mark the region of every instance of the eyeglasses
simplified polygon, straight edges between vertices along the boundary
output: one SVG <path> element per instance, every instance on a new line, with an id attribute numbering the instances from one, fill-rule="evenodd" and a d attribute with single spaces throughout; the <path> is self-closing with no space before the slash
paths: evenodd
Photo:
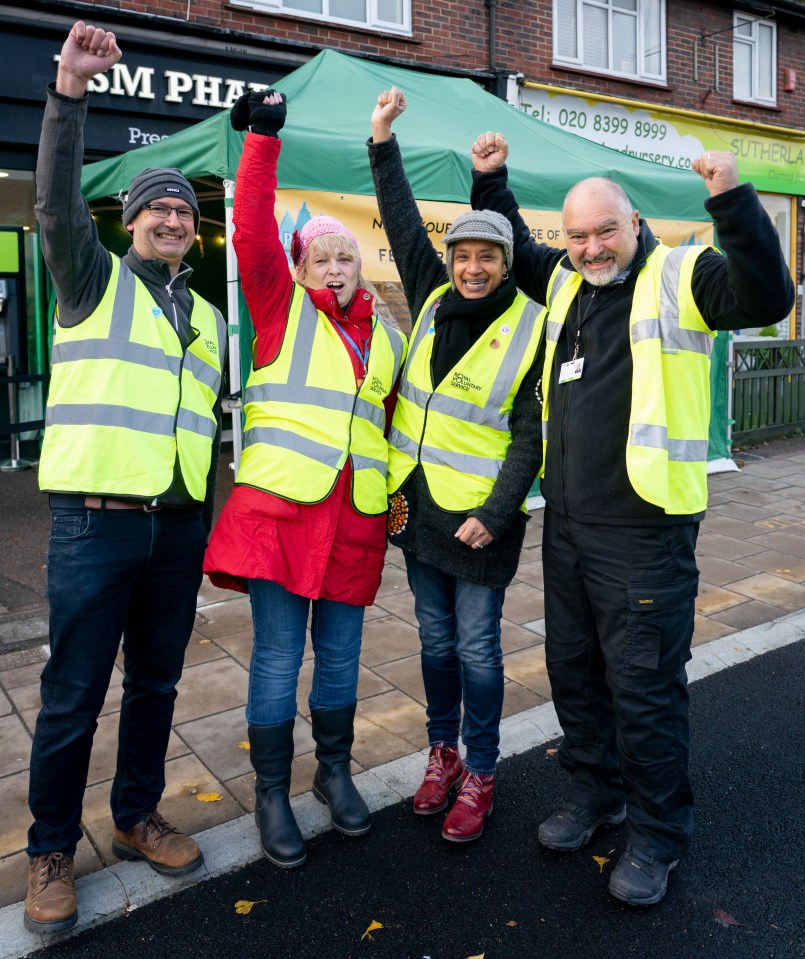
<path id="1" fill-rule="evenodd" d="M 195 211 L 188 207 L 176 208 L 158 204 L 144 204 L 142 208 L 148 210 L 151 215 L 158 219 L 166 219 L 170 217 L 172 213 L 176 213 L 179 220 L 187 222 L 195 220 Z"/>

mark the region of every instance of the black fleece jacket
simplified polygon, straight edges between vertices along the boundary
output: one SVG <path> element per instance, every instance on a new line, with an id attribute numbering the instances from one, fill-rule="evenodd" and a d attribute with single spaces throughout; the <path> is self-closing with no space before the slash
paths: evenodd
<path id="1" fill-rule="evenodd" d="M 405 532 L 391 538 L 394 543 L 414 553 L 419 560 L 450 574 L 483 585 L 499 588 L 507 586 L 516 572 L 528 517 L 520 509 L 541 464 L 540 408 L 536 393 L 542 362 L 541 354 L 524 378 L 514 402 L 510 423 L 512 439 L 499 475 L 486 502 L 469 513 L 445 511 L 432 500 L 423 469 L 417 467 L 400 490 L 409 502 L 409 519 Z M 427 235 L 404 169 L 397 139 L 394 135 L 390 140 L 377 143 L 368 141 L 369 157 L 381 216 L 412 316 L 415 321 L 432 290 L 449 281 L 446 268 Z M 473 550 L 453 536 L 469 515 L 478 518 L 495 538 L 494 543 L 482 550 Z"/>
<path id="2" fill-rule="evenodd" d="M 111 274 L 112 264 L 110 255 L 100 242 L 95 224 L 80 190 L 84 145 L 83 130 L 89 97 L 77 99 L 59 94 L 51 85 L 48 90 L 37 164 L 36 187 L 36 210 L 44 259 L 53 280 L 59 309 L 58 322 L 65 327 L 77 326 L 92 314 L 101 300 Z M 172 280 L 167 262 L 157 259 L 144 259 L 131 247 L 122 260 L 144 283 L 177 333 L 184 351 L 194 337 L 190 324 L 193 300 L 186 284 L 193 269 L 185 264 Z M 221 436 L 221 397 L 219 393 L 214 412 L 218 423 L 203 507 L 204 520 L 208 530 L 212 527 L 216 478 Z M 157 499 L 161 506 L 182 508 L 198 506 L 187 490 L 177 456 L 172 486 Z"/>
<path id="3" fill-rule="evenodd" d="M 553 362 L 547 454 L 541 490 L 550 508 L 579 522 L 641 525 L 689 522 L 702 516 L 671 516 L 640 498 L 632 487 L 625 468 L 633 370 L 629 337 L 629 319 L 637 274 L 658 242 L 646 223 L 641 220 L 638 248 L 626 279 L 597 289 L 584 281 L 567 317 Z M 794 298 L 793 285 L 774 229 L 751 184 L 744 184 L 705 201 L 705 208 L 713 218 L 725 256 L 708 249 L 697 260 L 692 277 L 693 298 L 710 330 L 756 327 L 779 321 L 791 310 Z M 535 243 L 507 184 L 506 167 L 492 173 L 474 173 L 471 202 L 474 209 L 491 209 L 506 215 L 514 229 L 514 267 L 521 290 L 540 302 L 545 302 L 549 279 L 558 261 L 573 270 L 566 251 Z M 580 380 L 558 385 L 560 365 L 569 359 L 581 316 L 584 373 Z"/>

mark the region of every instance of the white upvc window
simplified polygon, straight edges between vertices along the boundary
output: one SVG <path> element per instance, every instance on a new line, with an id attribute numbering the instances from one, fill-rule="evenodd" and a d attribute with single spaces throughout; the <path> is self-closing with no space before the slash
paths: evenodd
<path id="1" fill-rule="evenodd" d="M 735 12 L 733 20 L 734 28 L 733 61 L 733 97 L 738 100 L 776 105 L 777 94 L 776 89 L 777 59 L 776 24 L 772 21 L 754 18 L 750 15 Z"/>
<path id="2" fill-rule="evenodd" d="M 553 0 L 553 62 L 609 75 L 651 82 L 666 82 L 665 0 Z"/>
<path id="3" fill-rule="evenodd" d="M 356 26 L 384 32 L 411 35 L 411 0 L 229 0 L 235 5 L 272 13 L 281 13 L 350 26 Z"/>

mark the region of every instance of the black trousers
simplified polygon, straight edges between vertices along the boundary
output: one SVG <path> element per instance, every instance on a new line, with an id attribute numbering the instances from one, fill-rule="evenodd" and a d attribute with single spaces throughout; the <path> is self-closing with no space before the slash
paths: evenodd
<path id="1" fill-rule="evenodd" d="M 571 776 L 566 799 L 600 811 L 619 807 L 626 800 L 629 842 L 664 862 L 678 858 L 687 848 L 693 829 L 693 799 L 688 776 L 689 740 L 688 697 L 685 664 L 689 660 L 699 576 L 694 557 L 699 523 L 664 526 L 614 526 L 576 522 L 545 508 L 543 550 L 546 621 L 546 658 L 555 707 L 565 736 L 557 758 Z"/>

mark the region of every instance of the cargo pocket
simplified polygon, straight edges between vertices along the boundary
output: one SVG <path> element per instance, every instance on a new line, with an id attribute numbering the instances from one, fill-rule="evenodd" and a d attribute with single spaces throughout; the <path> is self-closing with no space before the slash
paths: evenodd
<path id="1" fill-rule="evenodd" d="M 631 582 L 627 588 L 628 609 L 627 618 L 627 645 L 623 671 L 634 674 L 644 671 L 675 670 L 686 660 L 693 626 L 693 604 L 697 591 L 697 584 L 687 579 L 669 582 L 647 580 Z"/>

